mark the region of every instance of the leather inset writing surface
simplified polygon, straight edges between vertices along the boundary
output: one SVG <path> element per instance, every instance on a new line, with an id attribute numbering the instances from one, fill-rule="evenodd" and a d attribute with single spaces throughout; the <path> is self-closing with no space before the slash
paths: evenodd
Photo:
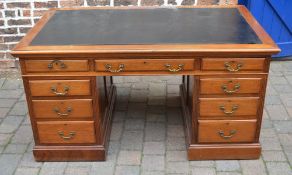
<path id="1" fill-rule="evenodd" d="M 260 40 L 236 8 L 157 8 L 153 9 L 123 9 L 73 10 L 57 11 L 36 37 L 33 40 L 30 45 L 34 46 L 39 45 L 116 45 L 139 44 L 261 44 Z"/>

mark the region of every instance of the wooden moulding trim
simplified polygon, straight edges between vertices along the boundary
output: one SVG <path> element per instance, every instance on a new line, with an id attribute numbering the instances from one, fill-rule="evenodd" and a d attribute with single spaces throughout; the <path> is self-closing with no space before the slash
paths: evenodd
<path id="1" fill-rule="evenodd" d="M 13 50 L 11 53 L 13 56 L 17 56 L 43 54 L 78 54 L 88 54 L 99 53 L 103 54 L 108 53 L 176 53 L 191 53 L 195 54 L 200 53 L 204 54 L 212 52 L 221 53 L 229 53 L 233 52 L 244 53 L 262 53 L 266 55 L 278 53 L 280 50 L 269 36 L 258 23 L 245 7 L 240 5 L 236 5 L 232 6 L 191 6 L 175 7 L 178 8 L 237 8 L 262 41 L 264 44 L 165 44 L 143 45 L 96 45 L 86 46 L 82 45 L 68 46 L 64 45 L 52 46 L 29 46 L 34 37 L 35 37 L 54 14 L 56 10 L 90 9 L 123 9 L 154 8 L 158 7 L 105 7 L 83 8 L 76 8 L 54 9 L 49 10 L 28 33 Z"/>
<path id="2" fill-rule="evenodd" d="M 62 55 L 67 54 L 104 54 L 109 53 L 113 54 L 134 53 L 144 53 L 148 54 L 155 53 L 181 53 L 187 53 L 194 56 L 202 54 L 203 55 L 212 53 L 212 52 L 217 54 L 224 53 L 247 53 L 249 54 L 256 53 L 264 55 L 268 55 L 278 53 L 280 50 L 276 47 L 271 47 L 271 45 L 265 44 L 199 44 L 180 44 L 182 45 L 175 44 L 161 45 L 157 44 L 155 45 L 106 45 L 84 46 L 66 46 L 62 45 L 58 46 L 33 46 L 21 47 L 19 46 L 11 52 L 12 55 L 17 56 L 27 55 L 48 54 L 58 54 Z M 24 45 L 21 42 L 20 45 Z"/>
<path id="3" fill-rule="evenodd" d="M 197 144 L 195 145 L 191 145 L 187 148 L 188 150 L 188 156 L 189 160 L 216 160 L 221 159 L 219 160 L 238 159 L 257 159 L 260 157 L 261 151 L 261 147 L 259 143 L 253 143 L 251 144 L 222 144 L 202 145 Z"/>
<path id="4" fill-rule="evenodd" d="M 103 6 L 101 7 L 85 7 L 69 8 L 71 7 L 65 8 L 52 8 L 52 10 L 80 10 L 97 9 L 118 9 L 122 10 L 135 9 L 154 9 L 158 7 L 156 6 L 122 6 L 117 6 L 113 7 L 107 6 Z M 215 5 L 199 5 L 193 6 L 187 5 L 185 6 L 172 6 L 174 7 L 164 6 L 166 7 L 161 6 L 158 8 L 174 8 L 172 9 L 179 8 L 236 8 L 242 5 L 219 5 L 221 6 Z"/>
<path id="5" fill-rule="evenodd" d="M 70 77 L 89 76 L 119 76 L 138 75 L 174 75 L 172 76 L 179 75 L 198 75 L 196 76 L 203 75 L 210 75 L 210 76 L 214 75 L 218 76 L 219 75 L 230 75 L 230 73 L 226 72 L 222 72 L 217 71 L 211 72 L 191 71 L 186 71 L 173 73 L 165 71 L 137 71 L 133 72 L 121 72 L 117 73 L 105 72 L 70 72 L 70 74 L 66 73 L 67 72 L 61 73 L 62 72 L 51 73 L 47 72 L 39 73 L 32 73 L 21 75 L 24 77 L 36 77 L 34 76 L 43 77 L 53 76 L 56 77 L 61 77 L 65 76 Z M 248 76 L 253 75 L 267 75 L 267 73 L 263 72 L 245 72 L 243 73 L 234 73 L 232 74 L 233 76 L 238 75 L 244 75 Z"/>
<path id="6" fill-rule="evenodd" d="M 33 153 L 36 161 L 69 161 L 67 160 L 74 161 L 104 161 L 106 152 L 104 147 L 102 146 L 35 146 L 33 150 Z"/>

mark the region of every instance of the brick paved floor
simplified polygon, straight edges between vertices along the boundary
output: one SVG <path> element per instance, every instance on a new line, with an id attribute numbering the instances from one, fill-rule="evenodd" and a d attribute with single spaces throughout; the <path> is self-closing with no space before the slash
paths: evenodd
<path id="1" fill-rule="evenodd" d="M 119 77 L 115 79 L 118 87 L 118 99 L 115 111 L 107 162 L 48 162 L 44 163 L 34 162 L 31 151 L 33 146 L 31 129 L 27 114 L 27 109 L 21 80 L 0 79 L 0 175 L 8 175 L 12 174 L 21 175 L 61 175 L 65 174 L 80 175 L 134 175 L 139 174 L 148 175 L 177 174 L 206 175 L 246 175 L 291 175 L 292 155 L 292 62 L 273 62 L 271 66 L 271 73 L 268 87 L 261 138 L 263 150 L 260 160 L 202 161 L 187 161 L 182 120 L 178 95 L 178 83 L 181 77 L 164 77 L 160 78 L 154 77 Z"/>

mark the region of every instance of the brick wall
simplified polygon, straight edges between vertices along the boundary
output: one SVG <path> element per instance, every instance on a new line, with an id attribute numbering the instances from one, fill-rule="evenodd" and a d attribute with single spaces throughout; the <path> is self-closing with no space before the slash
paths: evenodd
<path id="1" fill-rule="evenodd" d="M 232 4 L 236 3 L 236 0 L 0 0 L 0 64 L 9 63 L 9 60 L 15 60 L 9 53 L 9 52 L 15 45 L 35 23 L 39 20 L 42 15 L 48 8 L 63 7 L 95 6 L 157 6 L 198 5 L 223 4 Z M 4 62 L 2 61 L 7 60 Z"/>

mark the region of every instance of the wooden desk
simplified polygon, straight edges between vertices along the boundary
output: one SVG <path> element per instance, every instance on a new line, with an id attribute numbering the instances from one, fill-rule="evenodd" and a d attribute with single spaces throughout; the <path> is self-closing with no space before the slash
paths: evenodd
<path id="1" fill-rule="evenodd" d="M 13 51 L 13 55 L 20 58 L 23 79 L 35 141 L 33 152 L 37 161 L 66 161 L 89 160 L 105 160 L 111 126 L 112 111 L 114 107 L 116 91 L 112 81 L 112 76 L 147 75 L 183 75 L 183 81 L 180 87 L 188 154 L 189 160 L 218 159 L 257 159 L 260 155 L 261 148 L 259 140 L 264 101 L 269 66 L 270 56 L 280 51 L 272 40 L 250 14 L 244 6 L 198 6 L 173 8 L 135 7 L 68 9 L 53 9 L 47 12 L 31 31 L 26 35 Z"/>

